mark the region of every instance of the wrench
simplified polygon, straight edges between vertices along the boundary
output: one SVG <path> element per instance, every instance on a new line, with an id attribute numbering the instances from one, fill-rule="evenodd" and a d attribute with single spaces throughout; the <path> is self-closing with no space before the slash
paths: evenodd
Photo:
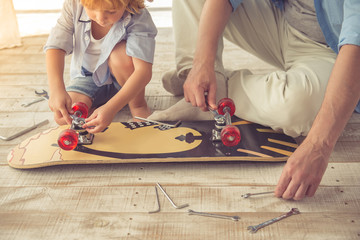
<path id="1" fill-rule="evenodd" d="M 42 90 L 42 92 L 37 92 L 39 91 L 35 90 L 35 94 L 40 97 L 42 98 L 39 98 L 30 102 L 22 104 L 21 106 L 23 107 L 27 107 L 38 102 L 45 100 L 49 100 L 49 96 L 47 92 L 48 91 Z"/>
<path id="2" fill-rule="evenodd" d="M 22 107 L 27 107 L 38 102 L 44 101 L 46 99 L 42 98 L 39 98 L 30 102 L 21 104 Z"/>
<path id="3" fill-rule="evenodd" d="M 35 90 L 35 94 L 39 96 L 40 97 L 41 97 L 46 100 L 49 100 L 49 96 L 47 91 L 43 90 L 41 91 L 43 92 L 37 92 L 39 91 Z"/>
<path id="4" fill-rule="evenodd" d="M 190 209 L 188 211 L 189 215 L 196 215 L 208 217 L 218 218 L 225 219 L 229 219 L 235 221 L 237 221 L 241 218 L 238 216 L 232 216 L 217 214 L 202 212 L 197 212 Z"/>
<path id="5" fill-rule="evenodd" d="M 264 222 L 260 224 L 253 226 L 248 226 L 247 230 L 248 229 L 251 233 L 256 233 L 259 229 L 269 225 L 276 222 L 293 215 L 300 214 L 300 211 L 296 208 L 292 208 L 289 212 L 284 214 L 280 216 Z"/>
<path id="6" fill-rule="evenodd" d="M 247 193 L 243 195 L 241 195 L 241 197 L 246 198 L 250 198 L 248 197 L 256 195 L 269 194 L 274 193 L 274 191 L 269 191 L 271 192 L 267 192 L 255 193 Z"/>
<path id="7" fill-rule="evenodd" d="M 144 121 L 150 122 L 152 123 L 159 124 L 159 125 L 162 129 L 160 130 L 166 130 L 172 128 L 176 128 L 181 124 L 181 120 L 180 120 L 174 124 L 169 124 L 153 120 L 148 119 L 135 116 L 134 117 L 134 118 Z"/>

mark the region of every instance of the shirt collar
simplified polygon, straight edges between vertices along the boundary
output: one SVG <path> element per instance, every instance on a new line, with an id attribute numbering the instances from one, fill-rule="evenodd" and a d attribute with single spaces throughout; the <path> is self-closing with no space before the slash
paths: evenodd
<path id="1" fill-rule="evenodd" d="M 81 13 L 78 20 L 80 22 L 91 22 L 91 20 L 87 14 L 84 8 L 82 7 Z"/>

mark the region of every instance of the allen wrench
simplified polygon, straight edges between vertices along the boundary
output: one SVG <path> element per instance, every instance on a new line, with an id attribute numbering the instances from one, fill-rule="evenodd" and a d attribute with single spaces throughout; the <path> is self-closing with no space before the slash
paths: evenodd
<path id="1" fill-rule="evenodd" d="M 171 204 L 175 209 L 181 209 L 189 206 L 189 204 L 184 204 L 179 206 L 174 203 L 174 202 L 162 187 L 159 183 L 158 183 L 157 182 L 155 188 L 157 201 L 158 207 L 156 210 L 151 211 L 147 212 L 150 214 L 160 212 L 160 204 L 158 192 L 157 187 L 159 187 L 159 188 Z"/>
<path id="2" fill-rule="evenodd" d="M 169 196 L 162 187 L 159 183 L 156 183 L 159 188 L 163 193 L 167 199 L 168 199 L 172 206 L 176 209 L 181 209 L 189 206 L 189 204 L 184 204 L 179 206 L 175 204 Z"/>
<path id="3" fill-rule="evenodd" d="M 160 212 L 160 204 L 158 192 L 156 185 L 155 187 L 156 195 L 158 208 L 157 209 L 153 211 L 149 211 L 148 213 L 150 214 Z"/>

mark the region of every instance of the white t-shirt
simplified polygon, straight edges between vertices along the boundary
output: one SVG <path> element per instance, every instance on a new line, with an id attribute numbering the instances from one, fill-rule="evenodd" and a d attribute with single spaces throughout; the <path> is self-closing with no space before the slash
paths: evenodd
<path id="1" fill-rule="evenodd" d="M 102 38 L 98 40 L 93 37 L 92 31 L 90 31 L 90 42 L 84 54 L 83 61 L 83 67 L 90 72 L 94 72 L 101 53 L 101 46 L 105 36 Z"/>

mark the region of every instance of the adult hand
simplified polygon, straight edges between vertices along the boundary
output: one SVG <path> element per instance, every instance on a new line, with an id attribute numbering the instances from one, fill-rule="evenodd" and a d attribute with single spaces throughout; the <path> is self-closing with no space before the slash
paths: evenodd
<path id="1" fill-rule="evenodd" d="M 332 148 L 327 146 L 314 144 L 309 140 L 305 139 L 304 141 L 289 158 L 283 170 L 275 191 L 275 196 L 287 199 L 301 200 L 306 196 L 313 197 L 319 185 L 327 167 Z"/>
<path id="2" fill-rule="evenodd" d="M 189 102 L 194 106 L 199 107 L 203 111 L 208 111 L 208 104 L 211 108 L 215 109 L 217 108 L 216 103 L 216 81 L 214 69 L 203 64 L 194 64 L 193 67 L 189 73 L 187 78 L 184 84 L 184 96 L 186 101 Z M 205 97 L 205 93 L 207 93 L 207 97 Z"/>
<path id="3" fill-rule="evenodd" d="M 72 100 L 68 93 L 64 90 L 65 91 L 57 91 L 51 92 L 49 99 L 49 107 L 54 114 L 54 118 L 57 124 L 62 125 L 68 124 L 71 125 L 72 121 L 72 119 L 69 114 L 73 114 L 72 107 Z"/>
<path id="4" fill-rule="evenodd" d="M 185 100 L 193 105 L 198 107 L 204 111 L 208 110 L 207 104 L 213 109 L 217 109 L 216 100 L 216 81 L 214 67 L 218 47 L 219 39 L 224 31 L 225 27 L 232 12 L 232 7 L 229 1 L 225 0 L 220 1 L 218 0 L 205 1 L 200 17 L 199 26 L 192 70 L 189 73 L 187 79 L 184 84 L 184 92 Z M 206 105 L 205 92 L 207 92 L 207 103 Z"/>

